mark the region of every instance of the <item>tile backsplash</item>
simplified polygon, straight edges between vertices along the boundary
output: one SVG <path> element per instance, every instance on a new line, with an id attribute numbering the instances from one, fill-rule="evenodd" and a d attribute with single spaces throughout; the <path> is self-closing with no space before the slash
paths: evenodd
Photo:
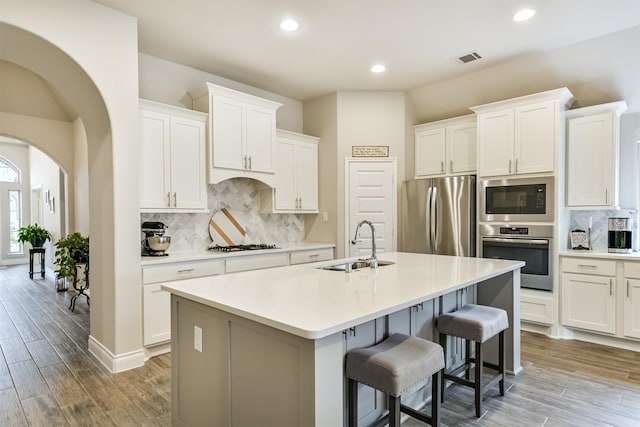
<path id="1" fill-rule="evenodd" d="M 260 212 L 260 190 L 267 188 L 263 183 L 247 178 L 235 178 L 216 184 L 208 184 L 208 207 L 211 213 L 141 213 L 141 223 L 147 221 L 159 221 L 168 226 L 167 235 L 171 236 L 172 241 L 169 251 L 174 252 L 205 249 L 212 241 L 209 235 L 208 226 L 211 215 L 223 208 L 231 209 L 238 216 L 238 220 L 247 232 L 245 243 L 273 243 L 278 244 L 299 242 L 304 240 L 304 214 L 265 214 Z"/>
<path id="2" fill-rule="evenodd" d="M 571 211 L 570 224 L 569 230 L 581 229 L 582 230 L 587 230 L 589 226 L 590 218 L 592 219 L 592 223 L 591 242 L 593 251 L 606 252 L 608 249 L 608 219 L 611 217 L 632 217 L 634 226 L 633 230 L 636 239 L 638 239 L 638 211 L 634 209 L 621 209 L 619 210 L 575 210 Z"/>

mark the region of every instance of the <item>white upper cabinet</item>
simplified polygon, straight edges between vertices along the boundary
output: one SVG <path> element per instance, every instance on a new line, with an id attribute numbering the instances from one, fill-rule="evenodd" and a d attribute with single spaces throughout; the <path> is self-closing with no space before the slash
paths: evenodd
<path id="1" fill-rule="evenodd" d="M 207 196 L 205 162 L 206 115 L 198 112 L 145 100 L 140 100 L 141 135 L 140 178 L 140 207 L 142 212 L 188 212 L 207 210 Z"/>
<path id="2" fill-rule="evenodd" d="M 210 126 L 208 149 L 209 183 L 217 183 L 226 179 L 237 177 L 245 177 L 257 179 L 272 187 L 275 185 L 274 146 L 276 130 L 276 111 L 282 104 L 209 83 L 191 93 L 194 109 L 208 113 Z"/>
<path id="3" fill-rule="evenodd" d="M 461 117 L 414 126 L 415 144 L 415 177 L 418 178 L 475 173 L 476 167 L 476 123 L 474 114 Z"/>
<path id="4" fill-rule="evenodd" d="M 276 146 L 275 150 L 276 184 L 274 189 L 265 191 L 261 195 L 261 210 L 266 212 L 289 213 L 318 213 L 318 138 L 282 130 L 277 130 Z"/>
<path id="5" fill-rule="evenodd" d="M 478 129 L 478 175 L 482 177 L 540 174 L 555 174 L 556 170 L 557 153 L 561 136 L 561 113 L 574 97 L 566 87 L 554 90 L 470 108 L 477 113 Z"/>
<path id="6" fill-rule="evenodd" d="M 619 145 L 619 117 L 627 108 L 626 102 L 620 101 L 611 103 L 572 110 L 567 112 L 568 123 L 567 128 L 567 207 L 574 209 L 614 209 L 618 207 Z"/>

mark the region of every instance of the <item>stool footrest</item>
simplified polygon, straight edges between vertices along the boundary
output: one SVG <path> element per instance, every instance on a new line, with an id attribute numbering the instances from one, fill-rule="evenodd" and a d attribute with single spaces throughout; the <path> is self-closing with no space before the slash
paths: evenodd
<path id="1" fill-rule="evenodd" d="M 500 365 L 489 362 L 483 361 L 483 366 L 494 370 L 499 371 L 499 366 Z M 470 358 L 470 362 L 471 362 L 475 364 L 475 358 L 471 357 L 473 358 Z"/>
<path id="2" fill-rule="evenodd" d="M 458 377 L 458 376 L 447 373 L 444 374 L 444 379 L 452 381 L 457 383 L 463 385 L 473 388 L 476 384 L 472 381 L 468 380 L 465 378 Z"/>
<path id="3" fill-rule="evenodd" d="M 401 412 L 410 415 L 410 416 L 428 424 L 431 425 L 432 419 L 432 417 L 425 415 L 425 414 L 405 405 L 401 404 Z"/>

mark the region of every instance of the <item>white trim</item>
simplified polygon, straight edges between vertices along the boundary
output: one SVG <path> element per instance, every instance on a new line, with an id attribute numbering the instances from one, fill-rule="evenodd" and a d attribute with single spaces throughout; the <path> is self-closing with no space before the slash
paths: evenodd
<path id="1" fill-rule="evenodd" d="M 145 362 L 153 357 L 171 352 L 171 342 L 166 342 L 156 345 L 152 346 L 144 347 L 143 352 L 144 352 Z"/>
<path id="2" fill-rule="evenodd" d="M 90 334 L 88 342 L 88 349 L 90 354 L 108 370 L 112 373 L 117 373 L 140 367 L 144 365 L 145 357 L 144 351 L 142 349 L 118 355 L 115 355 Z"/>

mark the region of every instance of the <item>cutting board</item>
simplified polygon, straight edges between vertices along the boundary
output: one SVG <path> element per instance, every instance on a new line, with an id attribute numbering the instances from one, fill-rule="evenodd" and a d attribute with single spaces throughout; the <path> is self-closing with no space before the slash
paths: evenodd
<path id="1" fill-rule="evenodd" d="M 243 225 L 243 218 L 240 212 L 225 208 L 223 208 L 214 213 L 209 222 L 209 233 L 213 243 L 221 246 L 234 245 L 239 245 L 244 243 L 246 232 Z"/>

